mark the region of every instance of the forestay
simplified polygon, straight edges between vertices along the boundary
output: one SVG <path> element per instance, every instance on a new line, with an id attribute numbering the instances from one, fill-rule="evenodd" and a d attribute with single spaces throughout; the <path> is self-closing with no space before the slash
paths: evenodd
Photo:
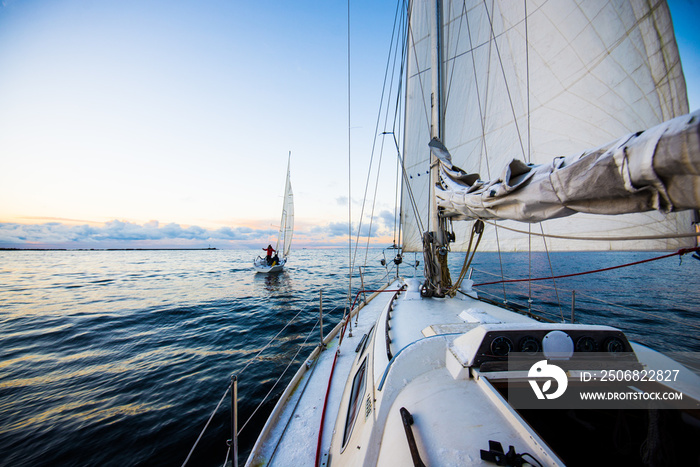
<path id="1" fill-rule="evenodd" d="M 488 180 L 498 179 L 501 171 L 516 159 L 528 164 L 550 167 L 555 159 L 566 164 L 582 159 L 581 155 L 604 144 L 653 127 L 688 112 L 684 79 L 666 2 L 589 2 L 581 0 L 535 1 L 444 1 L 442 12 L 443 34 L 440 39 L 443 56 L 443 141 L 457 167 Z M 407 177 L 424 228 L 428 218 L 431 95 L 430 16 L 431 2 L 413 2 L 408 42 L 408 75 L 406 97 L 406 125 L 403 153 Z M 544 222 L 533 231 L 557 235 L 631 237 L 653 234 L 666 235 L 692 231 L 692 211 L 668 214 L 656 211 L 613 216 L 584 213 Z M 684 238 L 655 241 L 589 242 L 548 239 L 546 248 L 552 250 L 667 249 L 685 246 L 693 239 Z M 404 201 L 402 212 L 405 251 L 422 251 L 421 228 L 408 201 Z M 502 229 L 497 229 L 502 250 L 544 250 L 545 244 Z M 464 250 L 471 223 L 457 221 L 454 250 Z M 496 250 L 495 230 L 488 226 L 479 249 Z M 523 229 L 523 224 L 506 220 L 502 225 Z M 661 195 L 662 211 L 670 208 Z M 404 200 L 408 200 L 408 188 L 404 186 Z M 527 222 L 540 221 L 540 217 L 530 217 Z"/>

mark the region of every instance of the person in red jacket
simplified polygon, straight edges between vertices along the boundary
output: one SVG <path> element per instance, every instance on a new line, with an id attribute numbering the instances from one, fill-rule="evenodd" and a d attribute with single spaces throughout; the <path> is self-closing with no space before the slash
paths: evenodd
<path id="1" fill-rule="evenodd" d="M 270 265 L 272 261 L 272 253 L 277 251 L 270 246 L 269 244 L 267 248 L 262 248 L 263 250 L 267 252 L 266 260 L 268 265 Z"/>

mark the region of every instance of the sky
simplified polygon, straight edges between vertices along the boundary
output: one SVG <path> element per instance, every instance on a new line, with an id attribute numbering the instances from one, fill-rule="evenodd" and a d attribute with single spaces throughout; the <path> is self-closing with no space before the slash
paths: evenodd
<path id="1" fill-rule="evenodd" d="M 348 146 L 352 155 L 351 210 L 357 220 L 371 150 L 396 5 L 394 1 L 362 0 L 350 5 L 350 111 L 348 107 L 348 7 L 346 2 L 301 0 L 289 1 L 192 1 L 0 0 L 0 247 L 109 248 L 196 247 L 234 248 L 263 246 L 276 238 L 289 151 L 295 200 L 295 243 L 296 247 L 347 246 L 348 190 Z M 700 3 L 688 0 L 672 0 L 670 4 L 687 84 L 691 111 L 700 107 Z M 389 187 L 388 203 L 376 205 L 375 242 L 389 245 L 393 239 L 393 186 Z"/>

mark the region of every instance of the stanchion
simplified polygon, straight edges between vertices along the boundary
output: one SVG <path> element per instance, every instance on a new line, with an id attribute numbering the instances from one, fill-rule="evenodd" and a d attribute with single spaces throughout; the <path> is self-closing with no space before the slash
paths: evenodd
<path id="1" fill-rule="evenodd" d="M 320 290 L 319 295 L 319 301 L 320 323 L 320 346 L 323 347 L 324 338 L 323 327 L 323 319 L 322 298 L 322 290 Z"/>

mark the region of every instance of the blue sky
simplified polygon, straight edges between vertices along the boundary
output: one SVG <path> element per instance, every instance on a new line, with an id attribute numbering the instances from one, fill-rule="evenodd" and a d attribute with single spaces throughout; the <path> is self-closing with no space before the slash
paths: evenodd
<path id="1" fill-rule="evenodd" d="M 347 5 L 336 2 L 220 2 L 136 1 L 111 2 L 5 0 L 0 11 L 0 99 L 0 148 L 4 169 L 0 177 L 0 243 L 36 241 L 56 245 L 64 238 L 72 245 L 119 243 L 190 245 L 200 241 L 224 247 L 269 241 L 279 220 L 288 152 L 292 150 L 292 183 L 296 196 L 297 244 L 321 238 L 328 245 L 340 240 L 337 226 L 347 220 Z M 395 5 L 376 6 L 370 1 L 353 3 L 353 55 L 356 59 L 352 141 L 357 151 L 369 154 Z M 357 173 L 367 165 L 357 157 Z"/>
<path id="2" fill-rule="evenodd" d="M 271 241 L 279 219 L 287 156 L 292 150 L 292 180 L 296 204 L 295 244 L 302 246 L 346 244 L 348 204 L 347 9 L 346 2 L 300 1 L 172 1 L 1 0 L 0 13 L 0 246 L 37 246 L 93 248 L 173 246 L 226 248 L 252 246 Z M 351 4 L 351 142 L 353 157 L 353 208 L 357 214 L 372 140 L 396 3 L 367 0 Z M 691 109 L 700 108 L 699 3 L 676 0 L 670 3 L 688 86 Z M 382 242 L 392 241 L 391 203 L 377 206 Z"/>

